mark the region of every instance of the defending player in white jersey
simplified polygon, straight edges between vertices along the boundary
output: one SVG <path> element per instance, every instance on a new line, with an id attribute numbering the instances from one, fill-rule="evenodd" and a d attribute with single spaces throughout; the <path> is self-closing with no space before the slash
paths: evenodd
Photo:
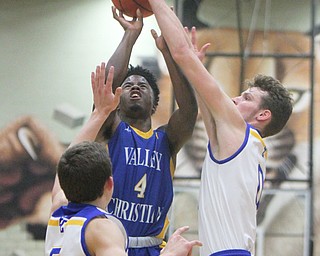
<path id="1" fill-rule="evenodd" d="M 214 78 L 206 69 L 200 60 L 206 48 L 202 48 L 198 51 L 195 42 L 195 37 L 191 40 L 177 17 L 164 0 L 149 0 L 162 34 L 176 63 L 197 92 L 200 111 L 204 121 L 209 140 L 208 150 L 202 171 L 199 213 L 199 238 L 203 240 L 203 247 L 199 250 L 203 256 L 214 255 L 224 256 L 229 255 L 253 255 L 256 232 L 256 213 L 263 184 L 265 170 L 266 150 L 262 138 L 276 134 L 284 127 L 292 112 L 292 100 L 289 93 L 279 81 L 269 76 L 261 75 L 256 76 L 253 80 L 248 82 L 248 89 L 239 96 L 232 99 L 225 93 Z"/>

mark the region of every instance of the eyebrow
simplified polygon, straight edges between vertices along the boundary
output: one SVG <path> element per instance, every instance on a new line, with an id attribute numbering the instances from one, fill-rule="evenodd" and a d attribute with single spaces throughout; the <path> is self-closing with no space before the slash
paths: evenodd
<path id="1" fill-rule="evenodd" d="M 247 96 L 252 99 L 254 98 L 254 96 L 251 92 L 245 91 L 240 95 L 243 96 Z"/>
<path id="2" fill-rule="evenodd" d="M 138 75 L 130 75 L 132 76 L 128 76 L 125 80 L 126 81 L 127 80 L 131 81 L 133 79 L 130 79 L 130 77 L 134 76 L 138 76 L 141 77 L 139 80 L 147 82 L 148 81 L 145 77 Z"/>
<path id="3" fill-rule="evenodd" d="M 128 81 L 124 81 L 121 86 L 127 85 L 131 85 L 135 84 L 135 83 L 130 80 Z M 136 84 L 140 85 L 148 85 L 148 82 L 145 80 L 141 81 L 140 81 Z"/>

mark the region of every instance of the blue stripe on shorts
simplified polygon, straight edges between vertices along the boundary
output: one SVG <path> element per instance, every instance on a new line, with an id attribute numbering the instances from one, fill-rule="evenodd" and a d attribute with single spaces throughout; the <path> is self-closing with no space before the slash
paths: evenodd
<path id="1" fill-rule="evenodd" d="M 241 249 L 234 249 L 230 250 L 225 250 L 213 253 L 214 254 L 210 254 L 210 256 L 251 256 L 251 253 L 248 251 Z"/>

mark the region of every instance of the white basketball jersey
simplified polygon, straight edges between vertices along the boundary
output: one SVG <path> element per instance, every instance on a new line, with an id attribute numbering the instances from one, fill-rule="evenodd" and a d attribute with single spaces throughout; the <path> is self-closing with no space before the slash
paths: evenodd
<path id="1" fill-rule="evenodd" d="M 248 125 L 244 142 L 237 152 L 230 157 L 224 160 L 218 161 L 213 157 L 209 144 L 202 170 L 199 203 L 199 238 L 203 245 L 200 249 L 200 255 L 207 256 L 218 251 L 234 249 L 241 249 L 246 250 L 254 254 L 254 245 L 256 234 L 256 213 L 261 195 L 265 174 L 266 148 L 264 143 L 261 137 L 257 131 Z"/>
<path id="2" fill-rule="evenodd" d="M 104 217 L 109 219 L 116 223 L 127 241 L 126 233 L 123 226 L 119 220 L 112 216 L 106 213 L 106 211 L 92 205 L 86 204 L 70 203 L 66 206 L 62 206 L 53 213 L 48 223 L 45 242 L 45 255 L 48 256 L 85 256 L 90 255 L 85 240 L 85 230 L 88 223 L 93 219 L 97 217 Z M 124 249 L 126 250 L 127 244 L 126 244 Z"/>

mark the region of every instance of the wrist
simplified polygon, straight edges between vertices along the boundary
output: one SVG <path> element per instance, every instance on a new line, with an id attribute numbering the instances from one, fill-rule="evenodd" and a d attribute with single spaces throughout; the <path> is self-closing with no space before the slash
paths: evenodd
<path id="1" fill-rule="evenodd" d="M 91 114 L 91 119 L 98 121 L 104 120 L 108 117 L 111 112 L 112 111 L 104 111 L 98 110 L 96 107 Z"/>
<path id="2" fill-rule="evenodd" d="M 133 29 L 129 29 L 125 30 L 125 37 L 127 37 L 132 40 L 136 41 L 139 36 L 141 32 L 141 30 Z"/>

